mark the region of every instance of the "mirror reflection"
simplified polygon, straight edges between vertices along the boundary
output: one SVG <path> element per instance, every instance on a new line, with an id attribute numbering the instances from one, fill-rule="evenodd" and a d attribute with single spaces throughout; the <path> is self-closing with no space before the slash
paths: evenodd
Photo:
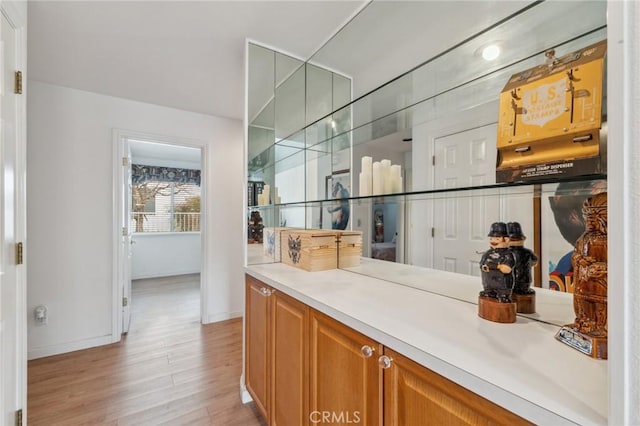
<path id="1" fill-rule="evenodd" d="M 558 57 L 606 39 L 606 1 L 582 2 L 579 9 L 572 2 L 469 2 L 468 23 L 451 32 L 464 35 L 459 40 L 433 36 L 444 23 L 423 21 L 437 8 L 454 7 L 446 2 L 372 2 L 306 62 L 255 45 L 249 44 L 248 221 L 257 212 L 264 230 L 261 244 L 248 244 L 249 263 L 279 262 L 278 233 L 279 228 L 346 229 L 362 232 L 363 263 L 349 270 L 476 303 L 477 294 L 461 285 L 435 289 L 429 282 L 450 282 L 442 276 L 430 281 L 425 269 L 421 280 L 406 265 L 449 273 L 479 290 L 480 256 L 487 250 L 489 225 L 496 221 L 519 221 L 526 236 L 526 245 L 540 256 L 534 272 L 534 286 L 559 291 L 534 318 L 558 324 L 571 323 L 572 308 L 555 308 L 572 290 L 570 263 L 567 257 L 584 225 L 578 208 L 587 196 L 606 190 L 606 175 L 598 174 L 584 178 L 551 179 L 519 186 L 496 183 L 498 98 L 510 76 L 545 62 L 544 52 L 552 48 Z M 376 183 L 375 170 L 387 178 Z M 416 33 L 417 27 L 429 32 L 423 37 Z M 406 24 L 420 19 L 420 25 Z"/>

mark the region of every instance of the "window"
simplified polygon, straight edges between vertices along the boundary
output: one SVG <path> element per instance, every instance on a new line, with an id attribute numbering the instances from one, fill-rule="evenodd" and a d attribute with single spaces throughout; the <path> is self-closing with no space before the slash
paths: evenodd
<path id="1" fill-rule="evenodd" d="M 130 227 L 136 233 L 148 232 L 200 232 L 200 172 L 183 169 L 160 168 L 147 166 L 133 165 L 133 183 L 131 189 L 131 212 Z"/>

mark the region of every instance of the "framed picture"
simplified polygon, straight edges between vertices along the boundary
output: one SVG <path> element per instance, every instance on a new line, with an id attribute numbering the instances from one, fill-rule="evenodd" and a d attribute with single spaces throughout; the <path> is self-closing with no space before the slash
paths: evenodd
<path id="1" fill-rule="evenodd" d="M 331 175 L 325 177 L 325 199 L 334 201 L 326 204 L 321 211 L 321 221 L 323 229 L 336 229 L 343 230 L 347 228 L 349 222 L 350 212 L 350 207 L 348 199 L 351 195 L 350 180 L 350 169 L 343 169 L 335 172 Z"/>
<path id="2" fill-rule="evenodd" d="M 548 288 L 559 291 L 573 293 L 574 286 L 571 259 L 575 244 L 577 240 L 585 230 L 585 225 L 582 213 L 582 206 L 586 198 L 600 192 L 607 191 L 607 180 L 593 180 L 591 181 L 563 182 L 559 184 L 546 184 L 555 194 L 541 200 L 541 229 L 542 251 L 541 262 L 543 266 L 542 271 L 542 287 Z"/>

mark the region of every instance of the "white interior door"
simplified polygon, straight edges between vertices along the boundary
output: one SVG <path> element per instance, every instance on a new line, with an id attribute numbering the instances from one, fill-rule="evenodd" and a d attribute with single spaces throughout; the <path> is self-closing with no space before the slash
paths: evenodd
<path id="1" fill-rule="evenodd" d="M 465 197 L 465 193 L 457 193 L 455 197 L 434 200 L 433 225 L 433 268 L 472 275 L 480 275 L 479 266 L 480 254 L 488 249 L 488 239 L 487 234 L 491 223 L 500 220 L 500 200 L 482 197 Z M 497 128 L 496 123 L 440 138 L 434 139 L 434 188 L 454 188 L 495 184 L 495 175 L 496 153 L 495 144 Z"/>
<path id="2" fill-rule="evenodd" d="M 122 174 L 122 197 L 121 204 L 122 208 L 121 215 L 121 227 L 122 231 L 121 248 L 121 271 L 122 292 L 123 296 L 122 303 L 122 333 L 126 333 L 129 331 L 131 316 L 130 306 L 131 304 L 131 274 L 132 252 L 132 232 L 130 224 L 131 210 L 131 193 L 132 183 L 131 160 L 131 150 L 127 139 L 122 137 L 123 153 L 121 172 Z"/>
<path id="3" fill-rule="evenodd" d="M 24 290 L 16 263 L 17 200 L 17 176 L 16 172 L 18 149 L 18 96 L 14 92 L 17 46 L 16 31 L 6 17 L 2 14 L 1 30 L 2 36 L 0 45 L 2 65 L 2 76 L 0 86 L 1 98 L 1 107 L 0 180 L 0 255 L 1 259 L 0 284 L 0 379 L 1 387 L 0 404 L 1 415 L 0 424 L 16 424 L 16 410 L 23 408 L 23 398 L 26 356 L 23 352 L 25 336 L 24 330 L 26 315 L 26 309 L 24 299 Z"/>

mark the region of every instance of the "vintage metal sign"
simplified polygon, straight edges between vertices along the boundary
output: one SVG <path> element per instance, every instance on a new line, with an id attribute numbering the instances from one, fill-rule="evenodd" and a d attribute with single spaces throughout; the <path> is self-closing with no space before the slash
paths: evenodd
<path id="1" fill-rule="evenodd" d="M 538 180 L 553 176 L 570 176 L 600 174 L 605 172 L 606 162 L 603 158 L 604 142 L 602 135 L 604 102 L 603 97 L 606 44 L 606 40 L 559 58 L 555 57 L 553 51 L 547 52 L 547 63 L 516 74 L 511 77 L 501 93 L 497 140 L 498 158 L 496 177 L 498 182 Z"/>

